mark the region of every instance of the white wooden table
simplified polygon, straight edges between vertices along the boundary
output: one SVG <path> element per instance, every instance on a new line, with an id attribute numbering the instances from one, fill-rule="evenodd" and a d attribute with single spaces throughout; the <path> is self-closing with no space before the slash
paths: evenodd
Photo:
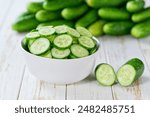
<path id="1" fill-rule="evenodd" d="M 37 80 L 35 77 L 30 74 L 22 56 L 21 56 L 19 48 L 20 41 L 24 36 L 24 34 L 19 34 L 11 30 L 11 24 L 20 13 L 25 10 L 25 5 L 31 0 L 0 0 L 0 9 L 1 7 L 0 14 L 0 99 L 12 99 L 16 100 L 17 99 L 22 100 L 27 99 L 25 100 L 32 99 L 48 99 L 52 100 L 54 99 L 69 100 L 76 99 L 74 100 L 81 99 L 89 99 L 91 100 L 95 99 L 102 100 L 107 100 L 111 99 L 115 100 L 132 99 L 150 99 L 150 37 L 147 37 L 147 39 L 140 40 L 134 39 L 130 36 L 115 37 L 111 37 L 107 36 L 101 37 L 99 39 L 101 43 L 101 50 L 99 54 L 99 58 L 97 58 L 97 64 L 99 63 L 106 62 L 112 65 L 116 70 L 124 63 L 129 59 L 133 57 L 138 57 L 144 61 L 145 65 L 145 70 L 144 74 L 141 79 L 135 82 L 132 86 L 128 87 L 122 87 L 118 84 L 111 87 L 105 87 L 98 84 L 95 79 L 93 75 L 90 76 L 84 80 L 74 84 L 68 85 L 56 85 L 52 84 L 42 81 Z"/>

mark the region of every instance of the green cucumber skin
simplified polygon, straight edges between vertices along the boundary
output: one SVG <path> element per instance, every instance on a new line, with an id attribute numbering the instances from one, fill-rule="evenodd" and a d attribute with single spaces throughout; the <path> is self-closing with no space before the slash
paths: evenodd
<path id="1" fill-rule="evenodd" d="M 148 21 L 145 21 L 141 23 L 137 24 L 132 28 L 131 33 L 132 36 L 139 39 L 142 38 L 146 37 L 150 35 L 150 27 L 149 29 L 150 25 L 150 20 L 146 20 Z"/>
<path id="2" fill-rule="evenodd" d="M 61 20 L 54 20 L 56 21 L 52 21 L 41 23 L 37 26 L 39 27 L 46 26 L 50 26 L 51 25 L 52 26 L 65 25 L 72 27 L 74 27 L 74 22 L 73 21 Z"/>
<path id="3" fill-rule="evenodd" d="M 141 60 L 137 58 L 134 58 L 130 60 L 125 64 L 128 64 L 132 66 L 133 66 L 136 71 L 136 73 L 135 80 L 139 79 L 142 75 L 144 71 L 144 64 Z"/>
<path id="4" fill-rule="evenodd" d="M 34 14 L 32 14 L 30 15 L 24 16 L 17 19 L 17 20 L 12 26 L 13 30 L 15 30 L 19 32 L 24 32 L 29 31 L 35 28 L 39 25 L 39 23 L 35 18 Z"/>
<path id="5" fill-rule="evenodd" d="M 142 0 L 136 0 L 134 1 L 128 1 L 126 5 L 126 7 L 127 11 L 132 13 L 137 12 L 138 12 L 144 9 L 145 2 Z"/>
<path id="6" fill-rule="evenodd" d="M 36 15 L 36 19 L 40 22 L 44 22 L 54 20 L 60 19 L 61 17 L 61 15 L 59 11 L 54 11 L 56 12 L 53 11 L 41 10 L 37 12 Z"/>
<path id="7" fill-rule="evenodd" d="M 130 13 L 125 10 L 123 10 L 116 8 L 100 8 L 98 12 L 98 14 L 101 18 L 109 20 L 126 20 L 130 19 Z"/>
<path id="8" fill-rule="evenodd" d="M 43 9 L 43 2 L 30 2 L 27 6 L 27 8 L 28 12 L 33 13 L 39 12 L 38 11 Z"/>
<path id="9" fill-rule="evenodd" d="M 133 27 L 134 23 L 133 23 L 130 21 L 122 21 L 118 22 L 113 22 L 107 23 L 105 24 L 103 29 L 105 34 L 112 35 L 122 35 L 129 34 L 132 27 Z"/>
<path id="10" fill-rule="evenodd" d="M 76 22 L 75 27 L 81 26 L 82 27 L 87 27 L 88 26 L 97 20 L 98 18 L 97 10 L 94 9 L 90 11 L 82 17 Z"/>
<path id="11" fill-rule="evenodd" d="M 100 36 L 104 34 L 103 27 L 106 23 L 106 21 L 104 20 L 99 20 L 95 22 L 88 27 L 88 30 L 93 34 L 91 35 L 98 37 L 96 36 Z"/>
<path id="12" fill-rule="evenodd" d="M 61 14 L 64 19 L 69 20 L 75 19 L 79 17 L 85 13 L 88 9 L 88 6 L 84 4 L 85 5 L 82 5 L 78 7 L 74 7 L 66 8 L 62 10 Z"/>
<path id="13" fill-rule="evenodd" d="M 18 20 L 21 18 L 26 17 L 24 16 L 34 15 L 34 14 L 27 11 L 22 13 L 17 17 L 17 21 Z"/>
<path id="14" fill-rule="evenodd" d="M 96 73 L 99 67 L 106 64 L 107 65 L 109 65 L 112 69 L 114 73 L 116 78 L 114 82 L 111 86 L 115 84 L 116 84 L 117 80 L 117 75 L 116 77 L 115 70 L 114 71 L 113 67 L 106 63 L 100 63 L 102 64 L 97 65 L 94 72 L 95 72 L 95 77 L 96 75 Z M 107 85 L 100 83 L 105 86 Z M 96 78 L 96 79 L 97 79 L 98 78 Z"/>
<path id="15" fill-rule="evenodd" d="M 114 7 L 119 6 L 125 3 L 127 0 L 110 0 L 112 1 L 108 0 L 86 0 L 86 2 L 89 6 L 94 8 L 107 7 Z"/>
<path id="16" fill-rule="evenodd" d="M 144 21 L 150 18 L 150 7 L 149 7 L 145 9 L 144 10 L 139 12 L 132 15 L 132 21 L 136 23 Z"/>
<path id="17" fill-rule="evenodd" d="M 85 0 L 68 0 L 64 1 L 60 0 L 47 0 L 49 1 L 45 1 L 43 5 L 43 8 L 50 11 L 54 11 L 62 9 L 68 7 L 72 7 L 77 6 L 82 4 L 83 3 L 81 2 Z"/>

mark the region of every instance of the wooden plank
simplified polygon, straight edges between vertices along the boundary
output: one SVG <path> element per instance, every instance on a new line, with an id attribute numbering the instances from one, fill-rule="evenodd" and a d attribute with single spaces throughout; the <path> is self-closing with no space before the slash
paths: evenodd
<path id="1" fill-rule="evenodd" d="M 93 72 L 89 77 L 82 81 L 71 85 L 67 85 L 67 99 L 71 100 L 76 99 L 85 99 L 89 100 L 92 99 L 104 99 L 102 100 L 112 99 L 111 87 L 105 87 L 98 84 L 93 74 Z M 103 41 L 100 42 L 101 46 L 101 47 L 99 55 L 97 58 L 96 63 L 96 65 L 100 63 L 106 62 L 105 55 L 103 47 Z"/>
<path id="2" fill-rule="evenodd" d="M 106 36 L 105 41 L 104 39 L 105 51 L 106 52 L 108 61 L 115 69 L 117 72 L 117 69 L 129 59 L 136 57 L 137 57 L 143 60 L 145 64 L 145 65 L 147 65 L 146 61 L 145 61 L 140 48 L 137 40 L 130 37 L 131 36 L 117 37 L 113 37 Z M 114 99 L 150 99 L 150 94 L 146 92 L 150 84 L 150 82 L 147 82 L 147 80 L 150 80 L 150 73 L 147 67 L 148 66 L 145 66 L 145 72 L 141 79 L 134 83 L 132 86 L 128 87 L 122 87 L 118 84 L 113 86 L 113 95 Z M 112 41 L 113 39 L 113 43 Z"/>
<path id="3" fill-rule="evenodd" d="M 10 10 L 13 3 L 13 1 L 11 0 L 4 0 L 6 1 L 0 0 L 0 6 L 1 10 L 0 15 L 0 27 L 1 25 L 0 31 L 3 26 L 4 26 L 3 23 L 7 17 L 7 14 L 9 10 Z"/>
<path id="4" fill-rule="evenodd" d="M 0 70 L 0 80 L 1 78 L 0 87 L 0 99 L 17 99 L 18 97 L 18 93 L 19 93 L 23 75 L 24 73 L 24 63 L 22 62 L 22 58 L 19 52 L 20 52 L 19 47 L 18 49 L 20 43 L 20 39 L 22 39 L 23 35 L 18 34 L 18 35 L 12 31 L 11 26 L 12 23 L 15 18 L 18 14 L 18 12 L 20 12 L 26 2 L 23 1 L 18 3 L 18 1 L 16 0 L 17 1 L 13 1 L 12 5 L 9 10 L 7 14 L 7 16 L 3 23 L 3 25 L 5 26 L 1 27 L 0 36 L 0 65 L 1 63 Z M 19 8 L 20 10 L 18 10 Z"/>
<path id="5" fill-rule="evenodd" d="M 59 85 L 55 86 L 54 84 L 51 84 L 47 82 L 37 80 L 34 76 L 29 73 L 31 72 L 29 72 L 27 67 L 26 66 L 26 71 L 24 76 L 23 79 L 22 86 L 20 91 L 19 100 L 27 99 L 25 100 L 33 99 L 38 100 L 36 99 L 41 100 L 52 100 L 57 99 L 55 100 L 60 99 L 65 99 L 65 93 L 66 87 L 62 85 L 63 86 Z"/>

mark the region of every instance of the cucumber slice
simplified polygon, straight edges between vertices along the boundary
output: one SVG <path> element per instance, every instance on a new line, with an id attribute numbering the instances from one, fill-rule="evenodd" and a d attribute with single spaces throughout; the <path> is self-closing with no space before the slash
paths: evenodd
<path id="1" fill-rule="evenodd" d="M 75 59 L 78 58 L 71 53 L 69 56 L 70 59 Z"/>
<path id="2" fill-rule="evenodd" d="M 74 37 L 71 37 L 73 38 L 73 42 L 71 43 L 75 44 L 78 44 L 78 38 Z"/>
<path id="3" fill-rule="evenodd" d="M 26 37 L 26 38 L 31 39 L 40 37 L 40 36 L 39 32 L 31 32 L 27 34 Z"/>
<path id="4" fill-rule="evenodd" d="M 49 36 L 55 33 L 55 29 L 51 27 L 43 27 L 41 28 L 37 31 L 41 34 L 39 35 L 45 36 Z"/>
<path id="5" fill-rule="evenodd" d="M 28 39 L 26 38 L 25 37 L 22 41 L 22 43 L 21 43 L 23 48 L 26 50 L 28 50 L 28 45 L 27 47 L 28 43 Z"/>
<path id="6" fill-rule="evenodd" d="M 67 26 L 67 30 L 68 34 L 74 37 L 75 37 L 79 38 L 80 36 L 79 32 L 72 28 L 68 27 Z"/>
<path id="7" fill-rule="evenodd" d="M 50 58 L 51 60 L 52 57 L 50 49 L 49 51 L 39 56 L 42 56 L 40 57 Z"/>
<path id="8" fill-rule="evenodd" d="M 51 52 L 53 57 L 58 59 L 62 59 L 68 57 L 70 53 L 70 50 L 68 49 L 61 50 L 56 48 L 52 48 Z"/>
<path id="9" fill-rule="evenodd" d="M 46 27 L 53 28 L 53 26 L 39 26 L 35 29 L 38 30 L 39 30 Z"/>
<path id="10" fill-rule="evenodd" d="M 28 48 L 31 46 L 36 39 L 34 38 L 32 39 L 28 39 L 27 42 Z"/>
<path id="11" fill-rule="evenodd" d="M 44 53 L 50 49 L 50 43 L 48 39 L 46 38 L 39 38 L 35 40 L 29 48 L 29 49 L 32 54 L 39 55 Z"/>
<path id="12" fill-rule="evenodd" d="M 56 37 L 56 35 L 54 34 L 47 37 L 47 40 L 48 38 L 50 42 L 53 43 L 53 42 Z"/>
<path id="13" fill-rule="evenodd" d="M 79 44 L 88 49 L 91 49 L 95 47 L 95 43 L 94 43 L 93 39 L 90 38 L 86 36 L 82 36 L 78 39 L 79 43 Z"/>
<path id="14" fill-rule="evenodd" d="M 78 44 L 75 44 L 71 46 L 71 50 L 72 54 L 78 58 L 85 57 L 89 55 L 89 54 L 88 50 Z"/>
<path id="15" fill-rule="evenodd" d="M 116 80 L 116 75 L 114 70 L 113 67 L 108 64 L 104 63 L 103 63 L 101 64 L 100 64 L 96 67 L 95 72 L 96 78 L 99 83 L 106 86 L 110 86 L 114 84 Z"/>
<path id="16" fill-rule="evenodd" d="M 82 27 L 77 27 L 76 30 L 81 34 L 79 35 L 85 36 L 92 37 L 92 35 L 86 28 Z"/>
<path id="17" fill-rule="evenodd" d="M 72 37 L 66 34 L 61 35 L 57 36 L 54 40 L 54 45 L 59 48 L 64 49 L 69 47 L 69 45 L 70 47 L 73 41 Z"/>
<path id="18" fill-rule="evenodd" d="M 91 50 L 90 51 L 90 55 L 94 54 L 97 50 L 97 48 L 95 47 Z"/>
<path id="19" fill-rule="evenodd" d="M 139 78 L 140 78 L 144 71 L 144 64 L 141 60 L 137 58 L 134 58 L 130 60 L 119 69 L 117 73 L 117 77 L 118 81 L 120 84 L 120 85 L 125 86 L 129 86 L 135 81 Z"/>
<path id="20" fill-rule="evenodd" d="M 54 27 L 57 34 L 60 34 L 67 33 L 67 27 L 64 25 L 60 26 L 58 26 Z"/>

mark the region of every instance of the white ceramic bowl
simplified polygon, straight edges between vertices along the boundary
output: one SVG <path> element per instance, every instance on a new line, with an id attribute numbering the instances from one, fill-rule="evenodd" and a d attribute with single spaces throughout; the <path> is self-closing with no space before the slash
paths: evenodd
<path id="1" fill-rule="evenodd" d="M 84 79 L 91 73 L 93 69 L 95 64 L 95 60 L 98 53 L 100 49 L 99 46 L 99 42 L 95 37 L 94 39 L 96 40 L 97 44 L 98 51 L 93 54 L 89 56 L 81 58 L 75 59 L 50 59 L 42 57 L 37 56 L 30 53 L 25 50 L 20 43 L 21 51 L 23 54 L 27 65 L 31 74 L 35 76 L 37 79 L 47 81 L 54 84 L 70 84 L 76 82 L 77 82 Z"/>

